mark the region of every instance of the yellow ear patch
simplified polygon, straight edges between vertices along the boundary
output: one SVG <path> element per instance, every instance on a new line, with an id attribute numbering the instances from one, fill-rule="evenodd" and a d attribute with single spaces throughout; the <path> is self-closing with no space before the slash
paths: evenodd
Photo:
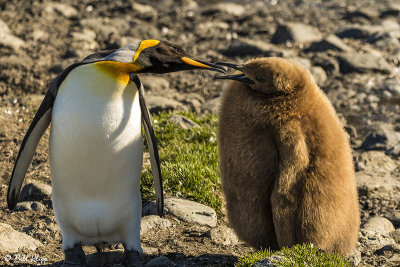
<path id="1" fill-rule="evenodd" d="M 128 84 L 130 79 L 129 74 L 137 71 L 141 68 L 140 67 L 134 64 L 130 63 L 125 63 L 113 61 L 99 61 L 92 64 L 97 67 L 103 72 L 107 74 L 112 76 L 114 78 L 120 83 L 124 84 Z"/>
<path id="2" fill-rule="evenodd" d="M 182 57 L 181 60 L 187 64 L 192 66 L 206 68 L 211 68 L 211 67 L 196 61 L 186 57 Z"/>
<path id="3" fill-rule="evenodd" d="M 147 48 L 152 47 L 156 45 L 161 41 L 157 40 L 154 40 L 150 39 L 148 40 L 144 40 L 141 42 L 139 47 L 135 54 L 132 62 L 135 62 L 139 56 L 142 51 Z"/>

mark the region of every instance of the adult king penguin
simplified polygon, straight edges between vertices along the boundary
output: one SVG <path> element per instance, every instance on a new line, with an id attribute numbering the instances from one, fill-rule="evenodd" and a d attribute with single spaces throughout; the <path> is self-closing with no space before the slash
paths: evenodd
<path id="1" fill-rule="evenodd" d="M 17 204 L 23 180 L 38 143 L 51 121 L 50 144 L 49 152 L 52 186 L 52 199 L 55 216 L 62 233 L 62 247 L 65 254 L 64 266 L 85 265 L 85 256 L 81 245 L 95 245 L 105 242 L 110 244 L 120 242 L 124 243 L 126 255 L 126 264 L 132 266 L 141 265 L 140 258 L 141 249 L 140 238 L 141 200 L 139 184 L 142 165 L 143 143 L 141 129 L 142 120 L 148 143 L 156 191 L 158 215 L 163 215 L 163 198 L 161 174 L 156 144 L 149 112 L 146 106 L 143 94 L 143 87 L 137 75 L 139 73 L 165 73 L 183 70 L 202 69 L 224 72 L 223 68 L 209 63 L 192 59 L 180 46 L 165 41 L 144 40 L 116 50 L 100 52 L 87 57 L 82 61 L 66 68 L 51 84 L 22 142 L 11 177 L 7 197 L 8 209 L 13 210 Z"/>
<path id="2" fill-rule="evenodd" d="M 319 248 L 348 255 L 356 245 L 360 221 L 359 210 L 351 150 L 348 138 L 331 104 L 326 96 L 318 87 L 306 69 L 295 63 L 279 58 L 257 58 L 241 65 L 218 63 L 237 69 L 243 73 L 218 77 L 234 80 L 224 93 L 219 116 L 218 142 L 219 148 L 221 180 L 227 204 L 228 218 L 230 223 L 241 238 L 252 246 L 276 249 L 301 243 L 313 243 Z"/>

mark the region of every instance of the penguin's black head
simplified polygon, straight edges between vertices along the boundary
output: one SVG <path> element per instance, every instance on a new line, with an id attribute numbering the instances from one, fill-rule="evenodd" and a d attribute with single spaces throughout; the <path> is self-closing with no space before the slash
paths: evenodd
<path id="1" fill-rule="evenodd" d="M 218 63 L 216 64 L 233 68 L 240 71 L 241 73 L 232 75 L 218 76 L 214 78 L 219 79 L 226 79 L 235 80 L 246 84 L 250 88 L 263 94 L 269 97 L 284 96 L 299 90 L 303 87 L 308 79 L 304 79 L 308 76 L 306 69 L 295 63 L 281 58 L 272 57 L 268 58 L 259 58 L 251 60 L 244 64 Z"/>
<path id="2" fill-rule="evenodd" d="M 140 43 L 138 50 L 135 53 L 132 63 L 137 69 L 134 73 L 165 73 L 186 70 L 199 69 L 210 70 L 225 73 L 225 69 L 223 67 L 210 63 L 193 59 L 178 45 L 172 43 L 167 41 L 149 40 L 145 40 Z"/>

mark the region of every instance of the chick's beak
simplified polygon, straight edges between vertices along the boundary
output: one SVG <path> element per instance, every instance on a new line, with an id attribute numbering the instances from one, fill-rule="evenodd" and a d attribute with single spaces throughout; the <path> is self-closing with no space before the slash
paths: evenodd
<path id="1" fill-rule="evenodd" d="M 253 84 L 256 82 L 252 81 L 248 76 L 247 77 L 243 70 L 243 65 L 239 64 L 228 63 L 222 62 L 218 62 L 217 65 L 220 65 L 235 69 L 240 71 L 243 73 L 231 75 L 217 76 L 215 76 L 214 79 L 225 79 L 234 80 L 249 84 Z"/>
<path id="2" fill-rule="evenodd" d="M 225 74 L 226 72 L 225 68 L 222 67 L 216 64 L 214 64 L 203 61 L 191 59 L 187 57 L 182 57 L 181 60 L 188 65 L 192 66 L 194 70 L 195 69 L 199 69 L 197 68 L 211 70 Z"/>

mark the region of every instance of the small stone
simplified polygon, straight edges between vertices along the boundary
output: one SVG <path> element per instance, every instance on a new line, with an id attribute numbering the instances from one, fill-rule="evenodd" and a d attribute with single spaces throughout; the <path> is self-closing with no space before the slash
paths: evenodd
<path id="1" fill-rule="evenodd" d="M 165 267 L 174 266 L 173 262 L 166 257 L 164 256 L 158 256 L 160 257 L 154 258 L 144 265 L 146 267 L 157 267 L 155 266 Z"/>
<path id="2" fill-rule="evenodd" d="M 38 200 L 49 199 L 51 196 L 52 188 L 51 186 L 37 181 L 34 181 L 24 186 L 21 192 L 19 200 L 20 201 Z"/>
<path id="3" fill-rule="evenodd" d="M 187 129 L 196 128 L 200 126 L 188 118 L 185 117 L 180 115 L 173 115 L 167 120 L 172 122 L 181 128 L 187 130 Z"/>
<path id="4" fill-rule="evenodd" d="M 362 258 L 361 253 L 362 252 L 358 249 L 356 249 L 349 255 L 348 259 L 352 262 L 354 266 L 358 266 L 360 263 Z"/>
<path id="5" fill-rule="evenodd" d="M 36 250 L 40 246 L 42 246 L 42 243 L 24 233 L 19 232 L 15 230 L 9 225 L 4 223 L 0 223 L 0 252 L 7 253 L 15 253 L 22 249 Z"/>
<path id="6" fill-rule="evenodd" d="M 397 229 L 391 233 L 392 238 L 394 239 L 396 243 L 400 244 L 400 228 Z"/>
<path id="7" fill-rule="evenodd" d="M 78 15 L 78 11 L 73 7 L 70 5 L 63 3 L 59 3 L 49 2 L 46 7 L 45 10 L 45 11 L 50 13 L 55 14 L 61 15 L 67 18 L 70 18 L 75 17 Z"/>
<path id="8" fill-rule="evenodd" d="M 336 60 L 330 57 L 323 54 L 318 54 L 317 56 L 313 58 L 314 65 L 322 67 L 327 74 L 333 74 L 338 72 L 339 70 L 339 65 Z"/>
<path id="9" fill-rule="evenodd" d="M 389 2 L 383 9 L 380 15 L 381 15 L 381 17 L 389 16 L 393 16 L 395 17 L 400 15 L 400 3 L 391 3 Z"/>
<path id="10" fill-rule="evenodd" d="M 356 10 L 349 12 L 345 17 L 345 19 L 362 18 L 371 19 L 375 19 L 379 17 L 380 15 L 380 13 L 376 6 L 368 6 L 366 7 L 362 7 Z"/>
<path id="11" fill-rule="evenodd" d="M 153 7 L 149 5 L 145 5 L 137 3 L 138 2 L 133 2 L 131 6 L 133 11 L 135 12 L 138 17 L 147 20 L 156 19 L 158 15 L 158 12 Z"/>
<path id="12" fill-rule="evenodd" d="M 4 21 L 0 20 L 0 47 L 7 47 L 12 49 L 15 51 L 24 46 L 25 44 L 25 42 L 21 39 L 13 35 L 10 30 L 8 26 Z"/>
<path id="13" fill-rule="evenodd" d="M 362 228 L 365 230 L 373 232 L 377 232 L 381 234 L 388 234 L 394 231 L 395 229 L 392 223 L 387 219 L 383 217 L 376 216 L 369 219 L 368 220 L 364 225 Z"/>
<path id="14" fill-rule="evenodd" d="M 140 235 L 144 235 L 145 234 L 151 230 L 155 228 L 167 228 L 171 226 L 172 226 L 172 224 L 168 219 L 162 218 L 156 215 L 148 215 L 150 216 L 146 216 L 141 219 L 141 226 Z"/>
<path id="15" fill-rule="evenodd" d="M 342 38 L 362 39 L 366 38 L 374 33 L 383 29 L 381 26 L 373 25 L 360 25 L 354 24 L 356 25 L 352 25 L 345 27 L 340 31 L 336 33 L 337 36 L 341 38 Z"/>
<path id="16" fill-rule="evenodd" d="M 256 262 L 255 266 L 258 267 L 269 267 L 280 266 L 284 264 L 282 263 L 289 263 L 287 258 L 283 255 L 278 255 L 274 254 L 274 255 L 265 258 Z"/>
<path id="17" fill-rule="evenodd" d="M 390 150 L 400 143 L 400 133 L 394 130 L 393 125 L 384 123 L 379 123 L 368 135 L 363 142 L 360 148 L 366 150 L 384 150 L 388 151 Z"/>
<path id="18" fill-rule="evenodd" d="M 376 72 L 380 72 L 385 74 L 389 74 L 393 71 L 393 67 L 382 57 L 377 55 L 371 54 L 359 54 L 347 53 L 338 57 L 340 64 L 340 72 L 345 73 L 356 72 L 363 73 L 371 71 Z"/>
<path id="19" fill-rule="evenodd" d="M 312 66 L 314 67 L 311 67 L 310 71 L 314 79 L 319 86 L 323 86 L 325 83 L 327 79 L 327 77 L 326 73 L 322 67 L 316 66 Z"/>
<path id="20" fill-rule="evenodd" d="M 348 52 L 352 51 L 352 49 L 346 45 L 343 41 L 334 35 L 330 35 L 320 41 L 313 42 L 310 46 L 306 51 L 309 51 L 318 52 L 330 50 L 343 52 Z"/>
<path id="21" fill-rule="evenodd" d="M 175 198 L 169 198 L 165 200 L 165 208 L 166 212 L 176 217 L 180 220 L 190 223 L 196 223 L 202 225 L 206 225 L 211 227 L 215 227 L 217 223 L 217 218 L 215 210 L 205 205 L 188 200 Z"/>
<path id="22" fill-rule="evenodd" d="M 204 10 L 203 10 L 202 14 L 205 15 L 211 15 L 219 13 L 225 13 L 229 15 L 236 16 L 240 16 L 245 13 L 246 9 L 241 5 L 233 3 L 225 2 L 220 2 L 209 7 Z"/>
<path id="23" fill-rule="evenodd" d="M 148 95 L 146 95 L 145 98 L 146 103 L 151 113 L 157 113 L 163 111 L 183 110 L 185 109 L 183 105 L 179 102 L 175 100 L 160 96 Z"/>
<path id="24" fill-rule="evenodd" d="M 144 254 L 148 255 L 152 255 L 154 256 L 159 254 L 159 249 L 154 247 L 150 247 L 142 245 L 142 249 Z"/>
<path id="25" fill-rule="evenodd" d="M 164 78 L 152 75 L 151 76 L 147 75 L 143 75 L 145 76 L 140 76 L 140 80 L 142 83 L 144 87 L 145 91 L 156 91 L 154 90 L 164 91 L 168 90 L 170 88 L 168 80 Z"/>
<path id="26" fill-rule="evenodd" d="M 18 203 L 14 210 L 14 211 L 19 212 L 30 210 L 39 211 L 43 211 L 45 208 L 46 207 L 42 204 L 38 202 L 26 201 Z"/>
<path id="27" fill-rule="evenodd" d="M 386 245 L 383 247 L 379 249 L 374 252 L 375 255 L 384 255 L 386 251 L 387 252 L 399 253 L 400 251 L 400 245 L 398 244 L 389 244 L 391 245 Z"/>
<path id="28" fill-rule="evenodd" d="M 264 56 L 268 57 L 272 56 L 285 57 L 296 56 L 296 52 L 292 50 L 284 49 L 275 46 L 261 41 L 244 39 L 245 40 L 237 40 L 233 41 L 231 45 L 227 49 L 223 51 L 223 54 L 227 56 Z"/>
<path id="29" fill-rule="evenodd" d="M 207 101 L 206 102 L 202 107 L 203 112 L 206 113 L 217 114 L 219 111 L 221 99 L 221 97 L 217 97 Z"/>
<path id="30" fill-rule="evenodd" d="M 210 237 L 212 241 L 216 244 L 229 245 L 235 245 L 239 243 L 239 239 L 238 238 L 233 230 L 233 229 L 221 225 L 210 230 Z"/>
<path id="31" fill-rule="evenodd" d="M 272 43 L 280 44 L 282 43 L 286 43 L 287 41 L 295 43 L 304 43 L 319 40 L 323 37 L 322 36 L 318 29 L 311 26 L 300 23 L 285 23 L 287 24 L 279 25 L 271 39 Z"/>

